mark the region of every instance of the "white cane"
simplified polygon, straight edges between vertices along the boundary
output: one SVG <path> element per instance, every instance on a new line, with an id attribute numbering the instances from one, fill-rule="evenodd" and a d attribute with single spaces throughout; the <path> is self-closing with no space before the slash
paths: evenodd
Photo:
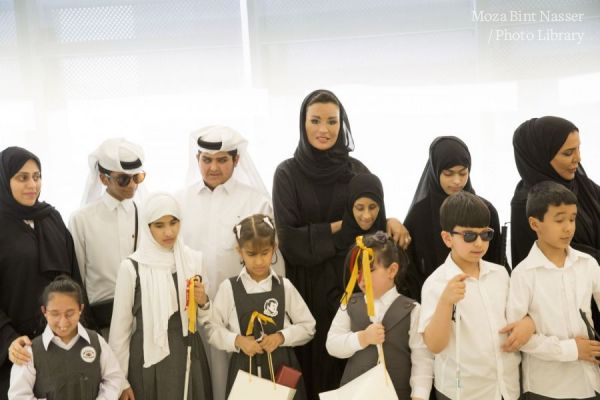
<path id="1" fill-rule="evenodd" d="M 456 353 L 455 357 L 456 361 L 456 400 L 460 400 L 461 396 L 461 380 L 460 357 L 460 321 L 461 317 L 460 314 L 460 310 L 457 304 L 453 305 L 454 311 L 455 333 Z"/>
<path id="2" fill-rule="evenodd" d="M 188 399 L 189 376 L 190 375 L 191 363 L 191 345 L 190 343 L 187 347 L 187 352 L 186 369 L 184 385 L 184 394 L 183 399 L 186 400 Z M 188 338 L 191 339 L 190 335 L 188 333 Z"/>

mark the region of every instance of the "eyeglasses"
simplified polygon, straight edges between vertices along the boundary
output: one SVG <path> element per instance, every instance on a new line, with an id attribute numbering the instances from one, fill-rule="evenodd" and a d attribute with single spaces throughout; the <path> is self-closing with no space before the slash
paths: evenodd
<path id="1" fill-rule="evenodd" d="M 143 182 L 145 178 L 145 172 L 140 172 L 132 175 L 126 174 L 120 174 L 116 176 L 112 176 L 108 174 L 104 174 L 107 178 L 115 180 L 120 187 L 127 187 L 132 179 L 137 185 Z"/>
<path id="2" fill-rule="evenodd" d="M 475 242 L 478 236 L 484 241 L 491 241 L 494 236 L 494 229 L 488 229 L 479 233 L 471 231 L 466 231 L 462 232 L 452 231 L 448 232 L 451 234 L 455 234 L 462 235 L 463 239 L 466 243 L 470 243 Z"/>

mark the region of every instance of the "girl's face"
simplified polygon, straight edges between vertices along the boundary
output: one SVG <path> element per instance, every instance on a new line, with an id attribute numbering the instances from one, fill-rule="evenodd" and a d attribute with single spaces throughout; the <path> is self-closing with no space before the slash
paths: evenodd
<path id="1" fill-rule="evenodd" d="M 376 202 L 370 198 L 366 197 L 360 197 L 354 202 L 353 209 L 353 214 L 354 218 L 359 226 L 363 231 L 368 231 L 373 225 L 378 215 L 380 208 Z"/>
<path id="2" fill-rule="evenodd" d="M 338 106 L 333 103 L 313 103 L 307 109 L 305 123 L 305 128 L 309 144 L 316 149 L 323 151 L 328 150 L 334 146 L 338 138 L 340 127 L 340 111 Z"/>
<path id="3" fill-rule="evenodd" d="M 448 195 L 450 195 L 462 191 L 466 184 L 468 180 L 469 176 L 469 171 L 467 167 L 458 165 L 451 168 L 442 170 L 439 179 L 442 190 Z"/>
<path id="4" fill-rule="evenodd" d="M 257 282 L 264 280 L 269 276 L 272 260 L 272 258 L 276 248 L 275 246 L 263 246 L 258 248 L 251 242 L 249 241 L 238 247 L 238 251 L 243 260 L 249 275 Z"/>
<path id="5" fill-rule="evenodd" d="M 578 166 L 581 161 L 579 131 L 574 131 L 570 133 L 560 149 L 551 161 L 550 164 L 559 175 L 564 179 L 569 181 L 574 179 Z"/>
<path id="6" fill-rule="evenodd" d="M 378 299 L 389 290 L 395 286 L 395 277 L 398 272 L 399 267 L 397 263 L 393 263 L 387 268 L 384 267 L 378 259 L 371 264 L 371 274 L 373 290 L 373 298 Z M 359 282 L 359 288 L 365 293 L 366 289 L 364 282 L 364 277 Z"/>
<path id="7" fill-rule="evenodd" d="M 74 297 L 70 294 L 55 292 L 50 294 L 46 307 L 42 305 L 42 312 L 55 336 L 59 337 L 64 343 L 68 343 L 77 333 L 77 328 L 81 313 L 83 309 L 83 304 L 79 304 Z"/>
<path id="8" fill-rule="evenodd" d="M 150 230 L 155 241 L 168 250 L 172 250 L 180 230 L 180 220 L 171 215 L 166 215 L 150 223 Z"/>
<path id="9" fill-rule="evenodd" d="M 33 206 L 36 202 L 40 194 L 42 181 L 40 170 L 37 164 L 34 160 L 30 159 L 23 166 L 10 180 L 10 186 L 12 195 L 16 202 L 24 206 Z"/>

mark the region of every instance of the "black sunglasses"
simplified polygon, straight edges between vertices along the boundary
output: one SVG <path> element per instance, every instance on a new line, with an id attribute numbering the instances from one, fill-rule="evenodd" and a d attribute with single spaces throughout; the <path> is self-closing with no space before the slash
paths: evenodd
<path id="1" fill-rule="evenodd" d="M 452 231 L 448 232 L 451 234 L 455 234 L 462 235 L 465 242 L 470 243 L 475 242 L 478 236 L 484 241 L 491 241 L 494 236 L 494 229 L 488 229 L 479 233 L 471 231 L 466 231 L 462 232 Z"/>
<path id="2" fill-rule="evenodd" d="M 132 179 L 137 185 L 143 182 L 145 178 L 145 172 L 140 172 L 132 175 L 126 174 L 120 174 L 116 176 L 112 176 L 108 174 L 104 174 L 107 178 L 115 180 L 120 187 L 127 187 Z"/>

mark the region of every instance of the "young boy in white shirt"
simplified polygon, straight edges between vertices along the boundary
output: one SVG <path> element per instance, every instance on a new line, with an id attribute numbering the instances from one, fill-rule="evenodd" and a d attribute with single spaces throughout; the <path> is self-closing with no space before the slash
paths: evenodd
<path id="1" fill-rule="evenodd" d="M 490 213 L 485 203 L 478 197 L 470 193 L 462 191 L 447 197 L 440 209 L 441 235 L 444 242 L 451 250 L 446 260 L 426 281 L 422 289 L 422 302 L 419 329 L 429 350 L 435 354 L 434 367 L 434 384 L 437 400 L 457 399 L 516 400 L 519 396 L 519 370 L 520 356 L 518 352 L 508 352 L 517 349 L 519 340 L 523 344 L 533 332 L 534 327 L 528 317 L 517 324 L 507 324 L 505 310 L 509 287 L 509 276 L 503 266 L 482 260 L 494 235 L 490 226 Z M 456 337 L 456 325 L 460 326 L 460 337 Z"/>
<path id="2" fill-rule="evenodd" d="M 523 353 L 523 375 L 524 399 L 531 400 L 574 399 L 597 399 L 600 391 L 600 372 L 597 359 L 600 355 L 600 342 L 594 340 L 591 313 L 591 298 L 600 304 L 600 267 L 592 256 L 569 247 L 575 232 L 577 211 L 577 197 L 569 190 L 559 183 L 544 181 L 532 187 L 527 198 L 526 211 L 531 229 L 538 235 L 528 255 L 513 271 L 507 313 L 508 319 L 517 319 L 528 313 L 535 323 L 537 333 L 520 349 Z"/>

